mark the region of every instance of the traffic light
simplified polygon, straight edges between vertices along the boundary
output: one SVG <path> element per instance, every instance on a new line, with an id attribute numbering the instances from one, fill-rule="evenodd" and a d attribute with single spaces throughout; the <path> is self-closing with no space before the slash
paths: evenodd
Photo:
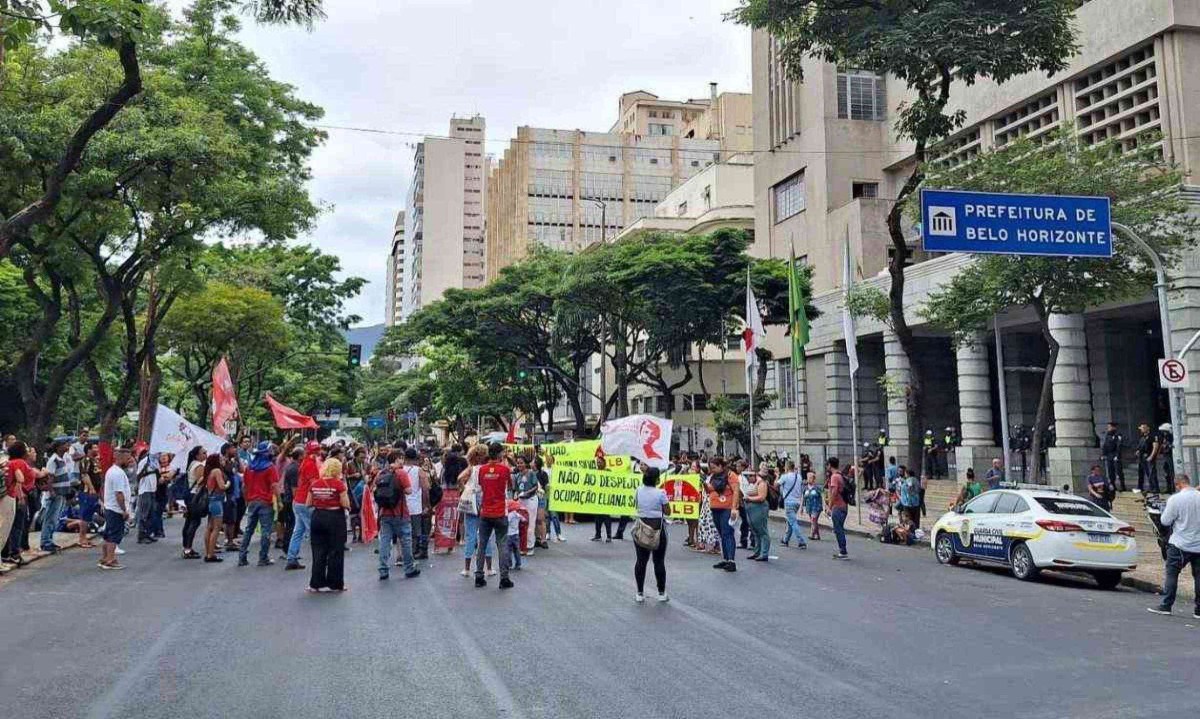
<path id="1" fill-rule="evenodd" d="M 362 346 L 359 344 L 349 344 L 349 365 L 352 367 L 359 367 L 361 364 Z"/>
<path id="2" fill-rule="evenodd" d="M 517 373 L 517 378 L 521 380 L 525 380 L 528 376 L 528 371 L 524 368 L 520 368 Z"/>

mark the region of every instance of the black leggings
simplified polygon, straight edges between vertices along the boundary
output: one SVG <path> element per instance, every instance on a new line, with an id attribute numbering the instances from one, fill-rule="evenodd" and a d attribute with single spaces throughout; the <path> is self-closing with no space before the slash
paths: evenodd
<path id="1" fill-rule="evenodd" d="M 612 535 L 612 518 L 608 516 L 597 515 L 594 520 L 595 524 L 595 539 L 599 539 L 601 536 L 601 526 L 604 527 L 606 538 L 611 539 Z"/>
<path id="2" fill-rule="evenodd" d="M 660 594 L 665 593 L 666 581 L 665 553 L 667 548 L 667 533 L 665 527 L 661 528 L 659 545 L 653 550 L 646 549 L 635 543 L 636 559 L 634 571 L 638 594 L 643 594 L 646 575 L 647 562 L 653 557 L 654 571 L 657 589 Z M 643 519 L 653 527 L 655 522 L 662 523 L 662 519 Z"/>
<path id="3" fill-rule="evenodd" d="M 182 545 L 184 550 L 192 550 L 195 535 L 201 525 L 203 518 L 199 516 L 193 516 L 193 513 L 188 512 L 185 518 L 185 523 L 182 530 Z"/>
<path id="4" fill-rule="evenodd" d="M 344 510 L 317 509 L 313 512 L 311 533 L 312 563 L 310 586 L 314 589 L 327 588 L 341 591 L 344 587 L 343 571 L 345 544 L 347 529 L 346 516 Z"/>

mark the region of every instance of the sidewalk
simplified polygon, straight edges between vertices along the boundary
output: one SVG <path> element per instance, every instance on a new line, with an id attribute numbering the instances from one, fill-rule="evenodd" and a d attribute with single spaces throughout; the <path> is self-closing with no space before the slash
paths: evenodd
<path id="1" fill-rule="evenodd" d="M 29 536 L 31 549 L 22 553 L 22 558 L 27 564 L 35 562 L 52 555 L 48 552 L 44 552 L 36 548 L 40 543 L 40 532 L 31 532 Z M 54 533 L 54 543 L 65 550 L 77 548 L 79 541 L 79 535 L 73 532 L 69 533 L 58 532 Z M 0 577 L 7 577 L 19 573 L 19 569 L 12 565 L 0 565 Z M 91 535 L 89 539 L 99 543 L 99 535 Z"/>
<path id="2" fill-rule="evenodd" d="M 1124 586 L 1150 593 L 1160 593 L 1165 576 L 1165 570 L 1154 537 L 1139 533 L 1137 539 L 1139 543 L 1139 565 L 1137 570 L 1125 574 L 1122 581 Z M 864 520 L 858 523 L 856 507 L 851 507 L 845 525 L 848 534 L 869 538 L 878 543 L 879 527 Z M 1179 580 L 1176 604 L 1185 607 L 1194 600 L 1193 586 L 1189 572 L 1185 569 Z M 826 512 L 821 516 L 819 523 L 823 533 L 828 532 L 832 537 L 832 522 Z M 932 512 L 922 519 L 922 528 L 928 530 L 942 514 Z M 786 519 L 783 510 L 775 510 L 770 513 L 771 519 L 786 526 Z M 929 537 L 913 545 L 932 551 Z M 807 518 L 797 518 L 804 527 L 810 526 Z"/>

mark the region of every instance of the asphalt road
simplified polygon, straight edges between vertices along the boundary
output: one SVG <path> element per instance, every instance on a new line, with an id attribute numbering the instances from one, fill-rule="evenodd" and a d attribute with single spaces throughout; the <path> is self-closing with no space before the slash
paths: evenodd
<path id="1" fill-rule="evenodd" d="M 177 554 L 178 518 L 168 525 L 172 539 L 148 547 L 126 542 L 125 572 L 101 572 L 94 553 L 76 549 L 20 571 L 0 592 L 0 717 L 538 717 L 1086 717 L 1195 716 L 1200 703 L 1200 625 L 1183 606 L 1170 619 L 1145 612 L 1154 597 L 1129 590 L 1103 592 L 1086 582 L 1053 578 L 1024 584 L 997 570 L 939 567 L 928 550 L 882 546 L 851 537 L 851 562 L 833 562 L 831 536 L 805 552 L 779 547 L 779 562 L 741 562 L 737 574 L 714 571 L 711 559 L 681 548 L 682 527 L 674 527 L 667 559 L 670 603 L 633 603 L 632 543 L 591 544 L 589 526 L 570 527 L 569 540 L 529 559 L 511 591 L 479 590 L 458 574 L 461 558 L 438 558 L 415 580 L 376 581 L 374 553 L 358 547 L 347 556 L 348 594 L 306 595 L 307 572 L 184 561 Z"/>

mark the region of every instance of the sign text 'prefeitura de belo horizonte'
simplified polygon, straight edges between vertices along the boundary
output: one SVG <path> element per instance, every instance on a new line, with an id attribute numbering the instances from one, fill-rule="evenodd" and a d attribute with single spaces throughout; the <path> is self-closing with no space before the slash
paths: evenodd
<path id="1" fill-rule="evenodd" d="M 1111 257 L 1113 251 L 1110 203 L 1107 197 L 1090 197 L 1008 194 L 926 189 L 921 191 L 921 213 L 924 247 L 926 251 L 1078 257 Z"/>

